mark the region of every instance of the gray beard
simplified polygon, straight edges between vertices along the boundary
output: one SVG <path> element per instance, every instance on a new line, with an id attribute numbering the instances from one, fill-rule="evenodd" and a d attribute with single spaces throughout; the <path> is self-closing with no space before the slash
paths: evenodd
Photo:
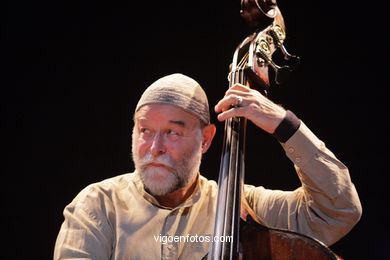
<path id="1" fill-rule="evenodd" d="M 151 194 L 157 196 L 165 195 L 186 186 L 196 175 L 199 171 L 202 155 L 200 148 L 201 139 L 188 153 L 182 155 L 183 159 L 179 162 L 176 162 L 166 153 L 154 158 L 149 152 L 144 157 L 140 158 L 135 148 L 133 137 L 132 155 L 136 170 L 139 174 L 144 185 L 145 190 Z M 147 164 L 152 162 L 161 163 L 168 167 L 154 167 Z"/>

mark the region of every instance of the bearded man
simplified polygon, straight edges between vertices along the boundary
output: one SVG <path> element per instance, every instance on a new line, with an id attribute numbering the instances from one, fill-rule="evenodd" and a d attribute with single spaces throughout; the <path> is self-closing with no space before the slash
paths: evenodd
<path id="1" fill-rule="evenodd" d="M 208 150 L 215 135 L 216 127 L 210 123 L 209 107 L 205 92 L 196 81 L 182 74 L 172 74 L 159 79 L 145 90 L 135 109 L 132 139 L 132 153 L 135 171 L 92 184 L 82 190 L 64 210 L 64 220 L 56 241 L 54 259 L 201 259 L 211 248 L 217 198 L 217 184 L 199 173 L 202 155 Z M 294 164 L 302 185 L 293 191 L 277 191 L 245 184 L 245 196 L 256 215 L 268 226 L 292 230 L 318 239 L 330 246 L 350 231 L 360 218 L 362 209 L 358 196 L 347 169 L 308 128 L 304 123 L 291 112 L 274 103 L 257 91 L 238 84 L 228 90 L 215 107 L 219 121 L 238 116 L 247 118 L 260 128 L 271 134 L 279 141 Z"/>

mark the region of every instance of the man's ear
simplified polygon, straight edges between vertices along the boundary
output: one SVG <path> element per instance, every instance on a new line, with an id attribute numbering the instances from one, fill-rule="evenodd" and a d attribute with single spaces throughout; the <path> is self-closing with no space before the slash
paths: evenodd
<path id="1" fill-rule="evenodd" d="M 206 153 L 209 148 L 216 133 L 216 127 L 214 124 L 210 124 L 203 128 L 202 133 L 203 137 L 202 144 L 202 153 Z"/>

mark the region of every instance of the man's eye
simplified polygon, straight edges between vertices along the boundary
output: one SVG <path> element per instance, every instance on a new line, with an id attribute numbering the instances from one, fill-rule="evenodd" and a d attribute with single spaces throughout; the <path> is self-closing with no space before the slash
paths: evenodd
<path id="1" fill-rule="evenodd" d="M 168 140 L 172 141 L 176 141 L 180 138 L 181 134 L 180 133 L 173 130 L 168 130 L 166 133 L 166 135 L 168 139 Z"/>
<path id="2" fill-rule="evenodd" d="M 151 134 L 151 131 L 149 129 L 145 128 L 140 128 L 140 132 L 144 134 L 149 134 L 147 135 Z"/>
<path id="3" fill-rule="evenodd" d="M 172 130 L 168 130 L 167 134 L 168 132 L 168 135 L 174 135 L 179 136 L 179 132 L 178 134 L 177 132 Z"/>

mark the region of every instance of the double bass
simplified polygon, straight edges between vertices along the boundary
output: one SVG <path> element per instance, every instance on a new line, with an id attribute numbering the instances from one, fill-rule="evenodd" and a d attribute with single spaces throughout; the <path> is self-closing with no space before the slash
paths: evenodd
<path id="1" fill-rule="evenodd" d="M 235 117 L 225 120 L 224 135 L 218 184 L 218 197 L 214 232 L 214 236 L 222 237 L 233 237 L 233 241 L 222 241 L 214 242 L 210 252 L 202 259 L 221 260 L 313 260 L 333 260 L 342 259 L 333 252 L 320 241 L 308 236 L 292 231 L 268 227 L 263 221 L 256 216 L 243 195 L 243 190 L 245 167 L 245 160 L 246 118 Z M 272 71 L 276 85 L 283 83 L 299 62 L 299 58 L 287 52 L 284 43 L 286 36 L 286 32 L 284 20 L 275 0 L 241 0 L 241 15 L 249 25 L 256 28 L 255 32 L 244 39 L 235 50 L 229 76 L 229 88 L 238 83 L 257 89 L 265 96 L 271 84 L 270 76 Z M 273 55 L 278 52 L 283 56 L 283 64 L 279 65 L 274 62 Z"/>

